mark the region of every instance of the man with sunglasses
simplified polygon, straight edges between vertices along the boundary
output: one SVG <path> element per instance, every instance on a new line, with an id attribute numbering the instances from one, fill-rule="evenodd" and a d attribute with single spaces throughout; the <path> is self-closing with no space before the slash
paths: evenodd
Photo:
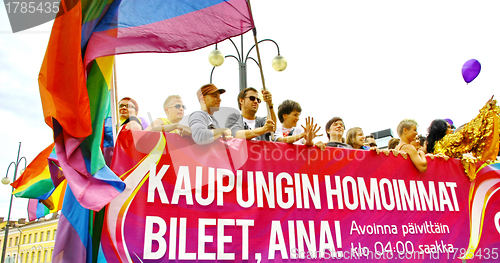
<path id="1" fill-rule="evenodd" d="M 256 117 L 256 116 L 261 100 L 256 89 L 250 87 L 241 91 L 238 96 L 238 104 L 241 114 L 237 113 L 234 113 L 228 116 L 226 123 L 226 127 L 230 128 L 233 137 L 240 138 L 270 141 L 270 132 L 274 132 L 276 129 L 275 122 L 276 124 L 276 116 L 273 108 L 272 97 L 271 93 L 268 90 L 262 91 L 263 100 L 270 105 L 270 111 L 271 119 L 267 119 L 267 117 Z"/>
<path id="2" fill-rule="evenodd" d="M 214 113 L 219 110 L 221 100 L 220 95 L 226 92 L 224 89 L 219 89 L 213 84 L 205 84 L 196 92 L 201 106 L 201 110 L 193 112 L 189 117 L 189 125 L 191 129 L 193 141 L 198 144 L 207 144 L 222 136 L 227 139 L 230 138 L 231 131 L 228 129 L 220 127 L 217 121 L 213 116 Z"/>
<path id="3" fill-rule="evenodd" d="M 191 135 L 191 129 L 187 126 L 183 125 L 179 123 L 183 118 L 186 107 L 183 103 L 182 98 L 178 95 L 170 95 L 165 101 L 163 105 L 164 111 L 168 118 L 159 118 L 154 121 L 146 130 L 153 131 L 160 131 L 165 132 L 176 133 L 182 136 Z"/>

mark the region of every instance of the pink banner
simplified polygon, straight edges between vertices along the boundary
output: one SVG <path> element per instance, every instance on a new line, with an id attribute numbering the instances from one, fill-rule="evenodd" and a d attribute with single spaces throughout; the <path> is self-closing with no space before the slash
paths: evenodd
<path id="1" fill-rule="evenodd" d="M 427 173 L 419 173 L 409 159 L 367 151 L 330 148 L 322 151 L 315 147 L 234 139 L 226 142 L 221 140 L 208 145 L 195 145 L 192 140 L 175 135 L 139 131 L 121 134 L 116 147 L 112 166 L 127 184 L 127 189 L 107 206 L 105 224 L 101 244 L 107 262 L 208 262 L 212 261 L 261 262 L 312 262 L 330 260 L 357 261 L 420 262 L 435 261 L 444 262 L 466 260 L 473 262 L 485 261 L 498 262 L 500 243 L 500 197 L 495 193 L 500 187 L 500 175 L 494 168 L 471 183 L 465 174 L 459 160 L 428 159 Z"/>

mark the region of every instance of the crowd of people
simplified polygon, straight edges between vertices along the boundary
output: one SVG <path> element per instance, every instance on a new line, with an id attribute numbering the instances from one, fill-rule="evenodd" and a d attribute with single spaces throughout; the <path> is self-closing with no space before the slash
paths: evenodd
<path id="1" fill-rule="evenodd" d="M 128 97 L 123 98 L 119 103 L 119 116 L 122 124 L 121 129 L 144 130 L 175 133 L 181 136 L 191 136 L 196 144 L 208 144 L 219 138 L 228 139 L 237 138 L 308 145 L 317 147 L 323 150 L 327 147 L 332 147 L 362 150 L 373 150 L 381 153 L 372 134 L 365 136 L 361 127 L 354 127 L 348 130 L 344 137 L 345 125 L 341 117 L 333 117 L 325 124 L 325 131 L 329 142 L 312 142 L 316 137 L 323 136 L 318 134 L 321 128 L 312 118 L 306 117 L 305 126 L 297 126 L 302 109 L 299 103 L 291 100 L 285 100 L 278 106 L 277 117 L 275 111 L 271 93 L 264 89 L 261 94 L 255 89 L 250 87 L 240 91 L 237 98 L 238 107 L 240 111 L 230 114 L 222 127 L 213 115 L 219 110 L 221 102 L 221 95 L 225 93 L 225 89 L 219 89 L 213 84 L 205 84 L 196 92 L 200 105 L 200 110 L 191 113 L 188 121 L 189 127 L 179 123 L 184 116 L 186 107 L 179 95 L 171 95 L 165 100 L 163 107 L 167 118 L 158 118 L 148 125 L 145 120 L 137 117 L 139 107 L 136 101 Z M 498 139 L 498 117 L 500 110 L 495 101 L 491 98 L 474 120 L 456 129 L 451 119 L 435 119 L 427 130 L 427 137 L 417 134 L 418 123 L 412 119 L 405 119 L 400 122 L 397 128 L 398 138 L 391 139 L 388 144 L 388 149 L 382 150 L 385 154 L 393 153 L 395 155 L 402 154 L 404 158 L 409 157 L 419 171 L 425 172 L 427 168 L 427 158 L 441 157 L 446 159 L 450 157 L 461 158 L 465 155 L 478 160 L 487 161 L 495 159 L 499 150 Z M 263 117 L 256 116 L 259 106 L 262 101 L 268 104 L 268 117 Z"/>

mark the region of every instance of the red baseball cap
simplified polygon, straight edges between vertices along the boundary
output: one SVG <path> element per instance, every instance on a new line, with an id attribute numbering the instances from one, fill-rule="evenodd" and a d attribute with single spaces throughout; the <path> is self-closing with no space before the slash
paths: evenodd
<path id="1" fill-rule="evenodd" d="M 218 89 L 214 84 L 210 83 L 211 84 L 206 84 L 201 87 L 197 92 L 197 95 L 199 99 L 202 95 L 203 96 L 217 92 L 219 92 L 219 94 L 222 94 L 226 92 L 224 89 Z"/>

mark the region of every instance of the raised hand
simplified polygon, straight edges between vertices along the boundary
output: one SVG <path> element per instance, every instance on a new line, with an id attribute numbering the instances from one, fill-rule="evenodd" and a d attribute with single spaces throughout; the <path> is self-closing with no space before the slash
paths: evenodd
<path id="1" fill-rule="evenodd" d="M 312 141 L 313 141 L 314 138 L 322 136 L 324 134 L 318 135 L 317 136 L 318 131 L 322 128 L 321 127 L 320 125 L 319 128 L 317 124 L 314 124 L 314 119 L 311 117 L 307 117 L 306 120 L 306 124 L 305 128 L 302 124 L 302 128 L 303 128 L 305 132 L 305 136 L 304 138 L 306 141 L 306 145 L 313 145 Z"/>

